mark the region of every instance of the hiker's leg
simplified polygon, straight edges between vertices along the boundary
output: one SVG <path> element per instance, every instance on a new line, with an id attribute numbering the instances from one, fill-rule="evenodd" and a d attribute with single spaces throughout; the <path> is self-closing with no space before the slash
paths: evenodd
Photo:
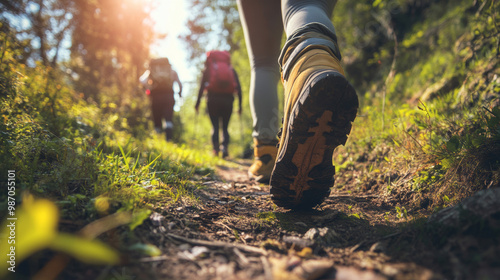
<path id="1" fill-rule="evenodd" d="M 253 120 L 254 161 L 248 172 L 249 177 L 261 183 L 268 183 L 277 153 L 276 142 L 276 137 L 279 127 L 279 112 L 277 90 L 277 85 L 280 79 L 280 74 L 277 62 L 283 31 L 280 2 L 279 0 L 238 0 L 238 6 L 244 32 L 251 69 L 251 80 L 249 97 L 251 112 Z"/>
<path id="2" fill-rule="evenodd" d="M 164 109 L 165 118 L 166 122 L 166 137 L 167 141 L 171 141 L 173 137 L 173 131 L 174 127 L 173 122 L 173 109 L 175 104 L 175 100 L 172 94 L 172 96 L 167 99 L 166 105 Z"/>
<path id="3" fill-rule="evenodd" d="M 302 51 L 312 45 L 317 46 L 322 46 L 329 51 L 340 61 L 341 57 L 340 51 L 337 42 L 337 38 L 334 27 L 331 21 L 331 16 L 337 0 L 284 0 L 282 3 L 282 10 L 283 22 L 287 36 L 287 40 L 280 55 L 279 62 L 281 69 L 282 78 L 287 79 L 291 70 Z"/>
<path id="4" fill-rule="evenodd" d="M 358 103 L 356 92 L 346 79 L 340 63 L 340 53 L 337 45 L 335 31 L 330 21 L 330 17 L 335 1 L 289 0 L 282 3 L 282 11 L 284 24 L 287 34 L 287 40 L 279 58 L 285 94 L 284 117 L 278 152 L 270 183 L 270 190 L 274 204 L 287 208 L 310 208 L 319 204 L 329 195 L 334 182 L 335 169 L 332 163 L 333 152 L 337 146 L 345 144 L 357 111 Z"/>
<path id="5" fill-rule="evenodd" d="M 283 30 L 280 11 L 280 2 L 276 0 L 239 0 L 238 5 L 240 16 L 244 31 L 251 68 L 251 80 L 249 98 L 254 130 L 252 136 L 258 140 L 269 142 L 276 139 L 276 135 L 279 128 L 279 115 L 278 106 L 277 87 L 280 77 L 279 67 L 277 63 Z"/>
<path id="6" fill-rule="evenodd" d="M 218 154 L 219 150 L 219 124 L 220 120 L 219 107 L 218 101 L 214 100 L 209 94 L 207 102 L 207 107 L 210 120 L 212 124 L 212 129 L 211 133 L 212 133 L 211 137 L 214 154 Z"/>
<path id="7" fill-rule="evenodd" d="M 160 133 L 163 129 L 162 128 L 162 112 L 163 110 L 161 106 L 162 104 L 155 99 L 157 98 L 152 97 L 151 100 L 151 104 L 152 116 L 154 125 L 156 132 Z"/>
<path id="8" fill-rule="evenodd" d="M 282 2 L 282 14 L 285 31 L 288 37 L 292 36 L 299 30 L 305 29 L 313 24 L 318 23 L 325 27 L 325 31 L 326 35 L 335 34 L 335 30 L 331 20 L 333 9 L 337 1 L 335 0 L 286 0 Z"/>
<path id="9" fill-rule="evenodd" d="M 228 154 L 228 147 L 230 140 L 230 136 L 228 131 L 228 127 L 229 123 L 232 113 L 233 109 L 234 98 L 231 94 L 231 96 L 225 96 L 221 102 L 221 109 L 222 129 L 223 133 L 222 150 L 223 157 L 226 157 Z"/>

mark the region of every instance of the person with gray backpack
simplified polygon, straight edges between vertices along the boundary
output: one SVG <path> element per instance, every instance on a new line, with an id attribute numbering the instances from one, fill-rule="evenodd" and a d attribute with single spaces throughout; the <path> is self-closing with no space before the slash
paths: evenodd
<path id="1" fill-rule="evenodd" d="M 168 58 L 157 58 L 151 60 L 149 64 L 149 68 L 139 79 L 141 83 L 145 88 L 151 100 L 151 104 L 153 120 L 156 132 L 161 133 L 165 131 L 167 141 L 171 141 L 173 134 L 173 124 L 172 120 L 173 116 L 173 110 L 175 102 L 173 85 L 175 81 L 178 86 L 178 93 L 180 98 L 182 95 L 182 84 L 179 79 L 177 72 L 173 70 Z M 164 130 L 162 123 L 164 119 L 166 123 L 165 129 Z"/>

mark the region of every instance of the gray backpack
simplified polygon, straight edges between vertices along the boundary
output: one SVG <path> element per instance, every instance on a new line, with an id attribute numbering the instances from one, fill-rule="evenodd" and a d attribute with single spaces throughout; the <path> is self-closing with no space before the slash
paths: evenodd
<path id="1" fill-rule="evenodd" d="M 156 59 L 152 59 L 149 64 L 150 76 L 151 81 L 152 79 L 152 89 L 162 88 L 171 89 L 173 85 L 174 79 L 174 73 L 170 64 L 168 58 L 158 58 Z"/>

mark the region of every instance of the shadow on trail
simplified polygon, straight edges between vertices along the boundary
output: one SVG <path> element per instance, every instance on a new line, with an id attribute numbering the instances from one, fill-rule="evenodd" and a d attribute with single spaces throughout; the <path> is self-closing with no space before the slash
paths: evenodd
<path id="1" fill-rule="evenodd" d="M 373 242 L 391 233 L 398 231 L 398 227 L 394 226 L 378 225 L 372 225 L 369 220 L 356 214 L 350 214 L 334 209 L 325 209 L 321 210 L 301 211 L 273 212 L 280 228 L 289 232 L 295 232 L 302 235 L 308 239 L 312 239 L 323 246 L 332 246 L 336 248 L 345 248 L 354 246 L 368 242 Z M 320 231 L 311 233 L 313 229 L 317 229 Z"/>

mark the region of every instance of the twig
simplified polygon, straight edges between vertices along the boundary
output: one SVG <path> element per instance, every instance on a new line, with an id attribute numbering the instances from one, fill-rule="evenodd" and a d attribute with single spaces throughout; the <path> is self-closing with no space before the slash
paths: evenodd
<path id="1" fill-rule="evenodd" d="M 218 241 L 210 241 L 195 239 L 191 239 L 169 233 L 167 236 L 177 240 L 195 245 L 200 245 L 210 247 L 215 247 L 229 249 L 236 248 L 245 252 L 257 254 L 267 256 L 267 251 L 262 249 L 247 245 L 239 244 L 235 244 Z"/>
<path id="2" fill-rule="evenodd" d="M 241 260 L 242 266 L 245 266 L 249 264 L 249 261 L 247 257 L 243 254 L 236 248 L 233 248 L 233 251 L 237 257 Z"/>
<path id="3" fill-rule="evenodd" d="M 229 230 L 230 233 L 234 235 L 239 232 L 236 230 L 238 229 L 232 228 L 222 222 L 215 222 L 214 224 L 220 225 Z M 247 244 L 247 243 L 242 236 L 238 234 L 239 235 L 239 239 L 245 244 Z"/>
<path id="4" fill-rule="evenodd" d="M 272 280 L 273 278 L 271 267 L 270 263 L 269 262 L 266 257 L 262 256 L 261 257 L 260 259 L 263 265 L 264 272 L 265 278 L 267 280 Z"/>
<path id="5" fill-rule="evenodd" d="M 142 262 L 150 262 L 161 261 L 168 260 L 169 258 L 169 257 L 165 255 L 160 255 L 162 256 L 148 257 L 141 258 L 137 261 Z"/>
<path id="6" fill-rule="evenodd" d="M 246 240 L 242 237 L 244 236 L 239 235 L 239 239 L 246 245 L 247 244 Z"/>
<path id="7" fill-rule="evenodd" d="M 231 233 L 235 234 L 234 233 L 234 229 L 233 229 L 227 225 L 221 222 L 215 222 L 214 224 L 220 225 L 229 230 L 230 232 Z"/>

